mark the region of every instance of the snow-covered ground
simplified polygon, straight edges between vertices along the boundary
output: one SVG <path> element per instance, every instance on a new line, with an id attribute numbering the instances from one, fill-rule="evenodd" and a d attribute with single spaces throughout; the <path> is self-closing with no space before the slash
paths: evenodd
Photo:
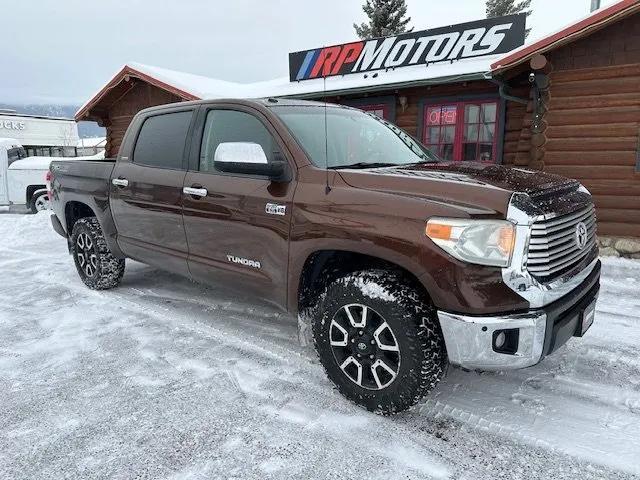
<path id="1" fill-rule="evenodd" d="M 498 478 L 628 478 L 640 475 L 640 262 L 605 258 L 597 321 L 584 339 L 576 339 L 534 368 L 507 373 L 479 374 L 453 370 L 426 402 L 410 412 L 385 419 L 352 406 L 333 389 L 313 355 L 297 345 L 295 323 L 281 313 L 130 261 L 121 288 L 105 292 L 90 291 L 79 281 L 63 240 L 49 228 L 48 214 L 14 215 L 0 211 L 0 478 L 187 478 L 289 479 L 342 478 L 390 479 L 445 478 L 467 479 Z"/>

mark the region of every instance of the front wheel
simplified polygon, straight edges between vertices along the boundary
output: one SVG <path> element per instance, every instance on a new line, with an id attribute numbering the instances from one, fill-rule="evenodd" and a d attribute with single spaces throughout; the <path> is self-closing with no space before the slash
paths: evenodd
<path id="1" fill-rule="evenodd" d="M 86 217 L 78 220 L 74 225 L 71 240 L 71 248 L 77 271 L 83 282 L 91 289 L 102 290 L 116 287 L 120 282 L 123 276 L 125 267 L 125 260 L 114 257 L 107 245 L 98 220 L 94 217 Z"/>
<path id="2" fill-rule="evenodd" d="M 368 410 L 387 415 L 406 410 L 416 403 L 432 389 L 446 372 L 447 356 L 441 331 L 430 303 L 420 291 L 412 287 L 404 275 L 392 271 L 368 270 L 348 275 L 331 283 L 315 309 L 316 317 L 313 323 L 314 340 L 318 354 L 327 374 L 341 394 Z"/>

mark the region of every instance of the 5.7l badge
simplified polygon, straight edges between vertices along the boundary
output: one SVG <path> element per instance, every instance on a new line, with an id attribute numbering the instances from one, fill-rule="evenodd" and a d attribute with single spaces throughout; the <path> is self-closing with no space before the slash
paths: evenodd
<path id="1" fill-rule="evenodd" d="M 282 216 L 286 215 L 286 205 L 280 205 L 272 203 L 267 203 L 265 207 L 265 212 L 268 214 L 273 215 L 277 215 Z"/>

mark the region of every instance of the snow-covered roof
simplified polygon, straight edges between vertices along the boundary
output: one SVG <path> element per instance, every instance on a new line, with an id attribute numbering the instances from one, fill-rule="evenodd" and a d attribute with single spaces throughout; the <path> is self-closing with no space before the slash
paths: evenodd
<path id="1" fill-rule="evenodd" d="M 250 98 L 292 96 L 298 97 L 311 96 L 317 96 L 324 93 L 331 94 L 337 94 L 349 91 L 363 91 L 414 85 L 455 82 L 473 79 L 484 78 L 490 70 L 491 63 L 498 59 L 501 55 L 490 55 L 482 57 L 478 57 L 456 61 L 449 61 L 434 63 L 427 65 L 417 65 L 392 69 L 299 81 L 290 83 L 288 76 L 271 81 L 242 85 L 244 96 Z"/>
<path id="2" fill-rule="evenodd" d="M 226 98 L 252 98 L 293 96 L 297 97 L 314 96 L 325 93 L 336 94 L 347 91 L 357 91 L 378 90 L 382 87 L 390 88 L 402 86 L 435 83 L 444 83 L 484 77 L 489 72 L 491 63 L 499 58 L 499 54 L 469 59 L 443 62 L 370 72 L 366 74 L 361 73 L 292 82 L 286 77 L 277 78 L 272 80 L 252 83 L 243 83 L 231 82 L 134 62 L 129 62 L 113 76 L 109 82 L 79 109 L 75 116 L 76 120 L 82 120 L 92 107 L 127 76 L 137 77 L 187 100 Z"/>
<path id="3" fill-rule="evenodd" d="M 237 96 L 236 92 L 241 84 L 193 74 L 143 64 L 135 62 L 131 62 L 126 65 L 136 71 L 141 72 L 160 81 L 190 94 L 199 99 Z"/>
<path id="4" fill-rule="evenodd" d="M 640 0 L 622 0 L 607 7 L 595 11 L 574 21 L 558 30 L 513 50 L 507 54 L 502 56 L 491 65 L 492 72 L 504 70 L 520 64 L 526 61 L 536 54 L 543 53 L 559 46 L 576 40 L 594 32 L 594 31 L 634 13 L 640 12 Z"/>

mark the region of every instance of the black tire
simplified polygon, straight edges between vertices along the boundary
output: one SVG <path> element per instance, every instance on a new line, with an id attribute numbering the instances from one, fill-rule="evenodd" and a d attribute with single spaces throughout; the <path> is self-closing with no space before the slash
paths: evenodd
<path id="1" fill-rule="evenodd" d="M 29 206 L 31 213 L 35 214 L 42 210 L 40 207 L 40 205 L 44 199 L 48 203 L 48 192 L 41 192 L 32 196 L 32 197 L 29 203 Z"/>
<path id="2" fill-rule="evenodd" d="M 425 396 L 445 374 L 448 363 L 442 334 L 434 310 L 429 301 L 402 273 L 382 270 L 367 270 L 354 273 L 339 279 L 330 284 L 314 309 L 313 331 L 314 341 L 319 358 L 328 376 L 342 395 L 368 410 L 385 415 L 395 414 L 413 406 Z M 354 328 L 347 312 L 346 305 L 357 324 L 362 322 L 363 305 L 367 307 L 366 327 Z M 376 339 L 370 331 L 375 328 L 380 331 Z M 334 346 L 347 338 L 347 346 Z M 360 364 L 360 368 L 349 360 L 349 355 Z M 386 322 L 389 329 L 383 327 L 381 322 Z M 387 351 L 396 347 L 399 352 Z M 343 369 L 340 365 L 346 362 L 347 366 Z M 363 373 L 358 378 L 358 369 Z M 391 370 L 396 371 L 395 379 Z"/>
<path id="3" fill-rule="evenodd" d="M 114 288 L 119 284 L 124 274 L 125 266 L 125 259 L 114 258 L 107 245 L 98 220 L 94 217 L 86 217 L 78 220 L 74 225 L 71 238 L 71 250 L 78 273 L 83 282 L 90 288 L 96 290 L 102 290 Z"/>

